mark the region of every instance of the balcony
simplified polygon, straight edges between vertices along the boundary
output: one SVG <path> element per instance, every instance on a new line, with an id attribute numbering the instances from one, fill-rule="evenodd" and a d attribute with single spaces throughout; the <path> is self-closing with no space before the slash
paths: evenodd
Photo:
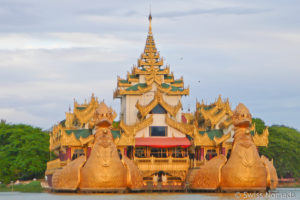
<path id="1" fill-rule="evenodd" d="M 167 171 L 187 171 L 189 168 L 189 159 L 188 157 L 182 158 L 175 158 L 171 157 L 165 158 L 158 158 L 151 156 L 153 157 L 147 158 L 139 158 L 135 157 L 134 160 L 136 164 L 141 171 L 162 171 L 160 170 Z"/>

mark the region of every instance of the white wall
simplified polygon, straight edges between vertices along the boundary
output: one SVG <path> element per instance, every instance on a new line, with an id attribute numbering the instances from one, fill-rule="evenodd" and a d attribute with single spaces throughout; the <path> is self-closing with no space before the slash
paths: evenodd
<path id="1" fill-rule="evenodd" d="M 126 98 L 126 110 L 125 114 L 126 120 L 126 125 L 134 125 L 136 123 L 137 119 L 137 113 L 138 111 L 135 105 L 136 105 L 137 99 L 138 101 L 139 96 L 135 95 L 127 95 Z"/>
<path id="2" fill-rule="evenodd" d="M 146 80 L 145 75 L 139 75 L 139 83 L 146 83 Z"/>
<path id="3" fill-rule="evenodd" d="M 126 124 L 126 117 L 125 119 L 126 111 L 126 97 L 123 96 L 121 99 L 121 108 L 120 119 L 124 121 Z"/>

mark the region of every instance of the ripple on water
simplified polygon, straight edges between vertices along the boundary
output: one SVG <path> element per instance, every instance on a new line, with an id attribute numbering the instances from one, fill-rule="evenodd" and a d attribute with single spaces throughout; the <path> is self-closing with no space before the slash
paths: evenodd
<path id="1" fill-rule="evenodd" d="M 232 193 L 155 193 L 117 194 L 74 194 L 66 193 L 68 194 L 56 193 L 30 193 L 8 192 L 0 192 L 0 200 L 141 200 L 139 199 L 146 200 L 218 200 L 241 199 L 254 199 L 250 197 L 252 196 L 242 193 L 238 194 Z M 264 196 L 261 198 L 256 199 L 269 199 L 273 200 L 282 199 L 300 199 L 300 188 L 280 188 L 270 194 L 272 195 L 268 197 Z"/>

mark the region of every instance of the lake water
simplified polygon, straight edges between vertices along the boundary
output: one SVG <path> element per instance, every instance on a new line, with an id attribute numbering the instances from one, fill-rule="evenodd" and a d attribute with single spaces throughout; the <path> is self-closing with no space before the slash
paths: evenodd
<path id="1" fill-rule="evenodd" d="M 241 199 L 266 199 L 270 200 L 281 199 L 289 199 L 287 200 L 296 199 L 300 200 L 300 188 L 279 188 L 272 192 L 267 194 L 253 193 L 156 193 L 120 194 L 68 194 L 40 193 L 29 193 L 7 192 L 0 192 L 0 200 L 141 200 L 203 200 L 218 200 Z"/>

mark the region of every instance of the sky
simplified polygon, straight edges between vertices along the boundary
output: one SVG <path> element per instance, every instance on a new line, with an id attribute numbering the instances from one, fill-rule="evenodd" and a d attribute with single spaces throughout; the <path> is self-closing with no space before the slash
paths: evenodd
<path id="1" fill-rule="evenodd" d="M 113 99 L 113 91 L 116 87 L 117 76 L 125 78 L 127 73 L 137 61 L 144 48 L 148 29 L 149 0 L 108 1 L 104 0 L 53 0 L 49 1 L 31 0 L 0 0 L 0 118 L 10 123 L 25 123 L 47 129 L 64 118 L 69 106 L 73 107 L 74 98 L 81 104 L 93 94 L 119 112 L 120 104 L 119 99 Z M 152 0 L 151 5 L 153 34 L 158 49 L 177 79 L 183 75 L 185 86 L 190 88 L 190 95 L 182 99 L 184 112 L 188 110 L 195 111 L 196 99 L 212 104 L 221 94 L 224 99 L 229 98 L 233 110 L 240 101 L 248 107 L 253 116 L 263 119 L 267 125 L 282 124 L 300 129 L 300 68 L 299 64 L 300 52 L 300 0 L 294 0 L 208 0 Z"/>

